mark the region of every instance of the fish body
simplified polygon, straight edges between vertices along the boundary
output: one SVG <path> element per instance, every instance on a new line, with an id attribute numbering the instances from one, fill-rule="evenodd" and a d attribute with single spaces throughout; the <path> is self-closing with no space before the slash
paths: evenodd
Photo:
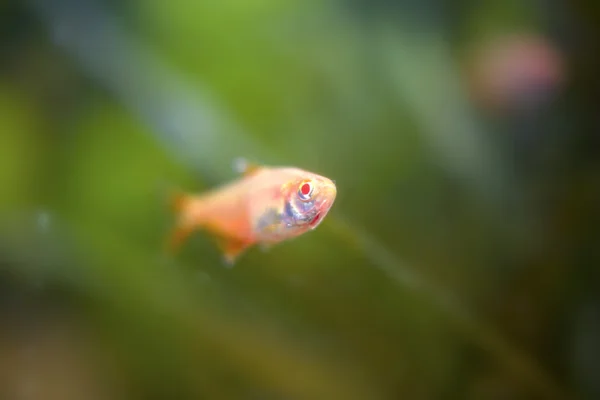
<path id="1" fill-rule="evenodd" d="M 239 178 L 231 182 L 201 194 L 179 194 L 174 197 L 174 207 L 177 214 L 177 223 L 170 240 L 170 247 L 172 251 L 176 250 L 188 236 L 196 230 L 203 229 L 217 237 L 226 262 L 232 264 L 243 251 L 256 244 L 267 247 L 298 236 L 317 227 L 329 211 L 336 197 L 336 186 L 333 181 L 325 177 L 295 167 L 270 167 L 251 164 L 246 164 Z"/>

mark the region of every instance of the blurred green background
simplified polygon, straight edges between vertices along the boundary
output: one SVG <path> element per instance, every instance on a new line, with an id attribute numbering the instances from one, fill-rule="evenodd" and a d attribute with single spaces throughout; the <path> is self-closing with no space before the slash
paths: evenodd
<path id="1" fill-rule="evenodd" d="M 3 0 L 0 5 L 0 399 L 531 399 L 600 398 L 600 163 L 600 79 L 600 8 L 594 0 L 553 1 L 259 0 L 215 1 Z M 212 239 L 199 231 L 174 258 L 163 254 L 162 245 L 174 219 L 164 201 L 169 187 L 199 192 L 237 177 L 230 165 L 237 156 L 269 165 L 294 165 L 337 180 L 338 196 L 331 213 L 316 231 L 266 251 L 250 249 L 232 269 L 224 266 Z"/>

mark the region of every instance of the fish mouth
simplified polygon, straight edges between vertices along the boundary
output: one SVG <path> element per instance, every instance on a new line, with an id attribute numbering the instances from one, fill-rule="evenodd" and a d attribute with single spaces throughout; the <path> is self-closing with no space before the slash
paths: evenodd
<path id="1" fill-rule="evenodd" d="M 313 218 L 309 224 L 310 228 L 313 229 L 321 222 L 321 214 L 319 211 Z"/>
<path id="2" fill-rule="evenodd" d="M 325 187 L 326 193 L 326 198 L 321 204 L 319 208 L 320 209 L 315 215 L 309 224 L 311 230 L 316 228 L 323 220 L 329 211 L 335 200 L 336 194 L 336 189 L 335 185 L 328 185 Z"/>

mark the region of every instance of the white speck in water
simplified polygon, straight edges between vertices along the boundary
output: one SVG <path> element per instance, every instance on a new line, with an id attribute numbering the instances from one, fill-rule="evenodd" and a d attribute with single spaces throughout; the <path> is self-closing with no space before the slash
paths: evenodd
<path id="1" fill-rule="evenodd" d="M 241 174 L 245 172 L 248 166 L 248 163 L 246 159 L 239 157 L 240 158 L 235 158 L 232 163 L 233 170 L 238 173 Z"/>
<path id="2" fill-rule="evenodd" d="M 40 232 L 44 232 L 44 233 L 48 231 L 50 227 L 51 219 L 50 214 L 46 211 L 38 211 L 36 219 L 37 227 Z"/>

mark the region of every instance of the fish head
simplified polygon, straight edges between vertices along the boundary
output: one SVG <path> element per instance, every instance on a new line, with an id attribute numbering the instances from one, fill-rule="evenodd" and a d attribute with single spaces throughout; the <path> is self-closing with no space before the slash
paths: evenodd
<path id="1" fill-rule="evenodd" d="M 288 219 L 288 229 L 295 230 L 299 233 L 314 229 L 320 224 L 331 208 L 335 200 L 337 192 L 336 186 L 334 182 L 327 178 L 316 174 L 308 173 L 304 174 L 288 183 L 284 190 L 285 214 Z"/>

